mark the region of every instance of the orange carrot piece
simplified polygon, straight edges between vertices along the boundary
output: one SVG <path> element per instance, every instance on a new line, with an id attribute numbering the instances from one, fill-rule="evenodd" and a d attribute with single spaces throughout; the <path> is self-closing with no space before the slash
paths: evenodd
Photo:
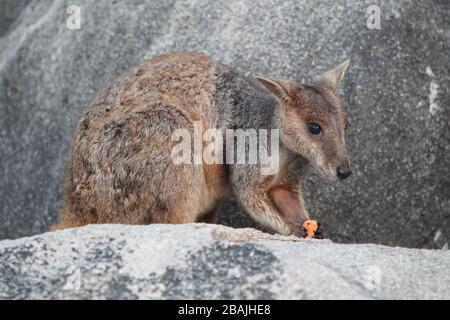
<path id="1" fill-rule="evenodd" d="M 317 221 L 313 220 L 308 220 L 304 222 L 303 227 L 306 229 L 307 233 L 307 238 L 311 238 L 314 236 L 315 232 L 318 228 L 318 224 Z"/>

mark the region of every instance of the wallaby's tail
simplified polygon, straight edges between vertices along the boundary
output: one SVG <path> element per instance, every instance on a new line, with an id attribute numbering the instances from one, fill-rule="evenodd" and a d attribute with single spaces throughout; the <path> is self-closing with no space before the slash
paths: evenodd
<path id="1" fill-rule="evenodd" d="M 65 229 L 70 227 L 68 226 L 63 223 L 58 223 L 60 224 L 55 224 L 50 226 L 48 230 L 50 232 L 52 232 Z"/>
<path id="2" fill-rule="evenodd" d="M 63 209 L 59 217 L 59 220 L 60 222 L 56 224 L 50 226 L 48 230 L 50 232 L 52 232 L 65 229 L 78 227 L 81 225 L 77 225 L 68 221 L 67 220 L 67 215 L 64 214 L 64 210 L 66 209 Z"/>

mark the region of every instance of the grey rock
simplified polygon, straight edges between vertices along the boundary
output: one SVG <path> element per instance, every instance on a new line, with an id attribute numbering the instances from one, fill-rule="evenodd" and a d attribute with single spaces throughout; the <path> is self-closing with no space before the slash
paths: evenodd
<path id="1" fill-rule="evenodd" d="M 223 226 L 199 224 L 185 225 L 154 225 L 148 226 L 98 225 L 46 234 L 18 240 L 4 240 L 0 242 L 0 299 L 446 299 L 450 298 L 450 251 L 396 248 L 367 244 L 336 244 L 326 240 L 309 240 L 266 234 L 254 229 L 234 229 Z"/>
<path id="2" fill-rule="evenodd" d="M 342 184 L 330 185 L 315 176 L 306 182 L 307 204 L 313 216 L 323 223 L 326 236 L 340 242 L 370 242 L 415 247 L 441 247 L 450 241 L 450 194 L 450 88 L 448 84 L 450 77 L 450 4 L 446 1 L 376 1 L 381 7 L 381 30 L 366 28 L 368 3 L 362 1 L 236 0 L 225 1 L 187 0 L 152 1 L 76 1 L 81 6 L 82 30 L 68 30 L 66 8 L 71 1 L 31 1 L 0 28 L 0 238 L 16 238 L 42 232 L 56 219 L 61 203 L 60 189 L 64 161 L 73 128 L 82 110 L 98 91 L 131 65 L 159 53 L 178 50 L 203 51 L 247 74 L 283 77 L 306 81 L 346 59 L 352 60 L 341 94 L 352 124 L 348 138 L 353 161 L 353 176 Z M 238 226 L 253 225 L 244 214 L 236 215 L 237 205 L 228 202 L 222 211 L 222 222 Z"/>
<path id="3" fill-rule="evenodd" d="M 18 17 L 24 8 L 29 4 L 30 0 L 4 0 L 0 2 L 0 37 L 4 35 L 9 30 L 11 26 Z"/>

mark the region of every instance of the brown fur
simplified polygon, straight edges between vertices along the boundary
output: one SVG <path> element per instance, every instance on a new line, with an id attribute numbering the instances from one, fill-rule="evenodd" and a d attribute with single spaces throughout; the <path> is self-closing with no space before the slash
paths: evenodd
<path id="1" fill-rule="evenodd" d="M 233 71 L 202 54 L 185 52 L 161 55 L 137 65 L 121 76 L 100 93 L 86 109 L 76 128 L 71 144 L 64 186 L 64 207 L 61 214 L 61 223 L 51 228 L 54 230 L 96 223 L 146 224 L 153 223 L 186 223 L 198 221 L 216 222 L 214 211 L 222 199 L 234 192 L 250 215 L 263 224 L 281 233 L 303 235 L 301 223 L 309 218 L 301 196 L 300 180 L 307 172 L 310 163 L 331 175 L 336 175 L 336 167 L 349 162 L 344 137 L 346 119 L 335 92 L 344 71 L 342 67 L 330 71 L 310 87 L 303 87 L 287 80 L 258 79 L 278 100 L 264 113 L 258 123 L 270 119 L 270 125 L 281 128 L 281 169 L 278 174 L 261 178 L 253 168 L 223 165 L 174 165 L 169 154 L 176 143 L 170 139 L 174 129 L 185 128 L 192 132 L 194 121 L 202 121 L 204 130 L 208 128 L 227 128 L 257 121 L 239 118 L 239 112 L 232 110 L 241 106 L 230 99 L 241 94 L 230 83 L 244 81 L 267 101 L 272 101 L 270 95 L 254 80 L 241 77 Z M 319 137 L 312 137 L 305 129 L 310 121 L 319 122 L 326 133 Z"/>

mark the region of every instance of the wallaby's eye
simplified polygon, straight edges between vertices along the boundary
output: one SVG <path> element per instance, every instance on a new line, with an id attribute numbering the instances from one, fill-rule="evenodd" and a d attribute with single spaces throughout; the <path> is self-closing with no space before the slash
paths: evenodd
<path id="1" fill-rule="evenodd" d="M 311 134 L 316 135 L 320 134 L 322 132 L 322 128 L 316 123 L 309 123 L 308 125 L 308 129 Z"/>

